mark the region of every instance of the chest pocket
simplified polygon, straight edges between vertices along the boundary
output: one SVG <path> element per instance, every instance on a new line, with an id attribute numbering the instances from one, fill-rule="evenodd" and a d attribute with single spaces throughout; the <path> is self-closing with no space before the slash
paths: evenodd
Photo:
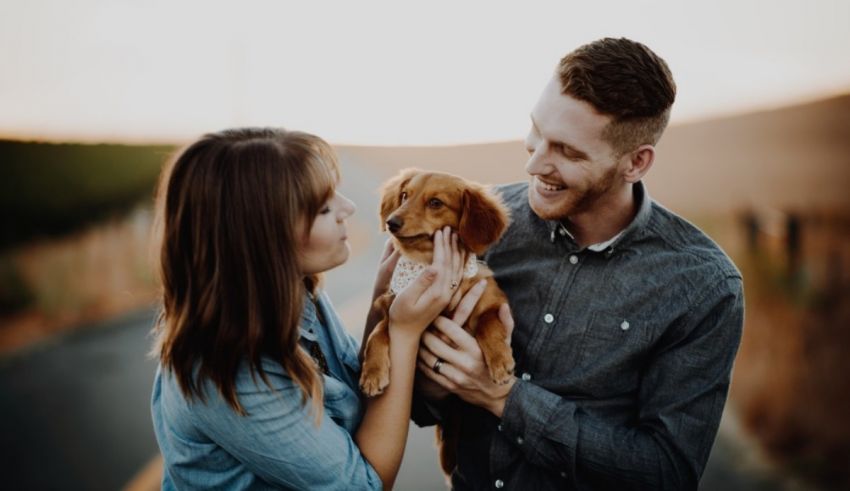
<path id="1" fill-rule="evenodd" d="M 585 381 L 598 392 L 598 396 L 608 396 L 622 394 L 636 389 L 640 378 L 640 372 L 643 358 L 648 346 L 652 327 L 645 319 L 628 317 L 609 312 L 599 311 L 592 316 L 581 340 L 580 360 L 578 367 Z"/>
<path id="2" fill-rule="evenodd" d="M 358 426 L 362 417 L 362 405 L 358 392 L 354 390 L 346 384 L 332 376 L 323 376 L 324 388 L 324 407 L 329 416 L 339 425 L 345 428 L 349 433 L 353 433 Z"/>

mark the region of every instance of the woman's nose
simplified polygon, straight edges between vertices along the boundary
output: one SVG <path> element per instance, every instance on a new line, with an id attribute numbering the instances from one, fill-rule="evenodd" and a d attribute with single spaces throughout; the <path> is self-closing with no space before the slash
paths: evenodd
<path id="1" fill-rule="evenodd" d="M 356 210 L 356 206 L 351 200 L 344 196 L 340 195 L 343 201 L 343 218 L 346 218 L 354 214 Z"/>

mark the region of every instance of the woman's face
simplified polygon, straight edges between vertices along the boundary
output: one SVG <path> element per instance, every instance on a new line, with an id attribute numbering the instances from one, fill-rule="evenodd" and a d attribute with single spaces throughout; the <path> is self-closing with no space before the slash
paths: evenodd
<path id="1" fill-rule="evenodd" d="M 345 220 L 354 213 L 355 207 L 353 203 L 337 191 L 325 204 L 313 222 L 306 239 L 301 245 L 299 257 L 299 264 L 302 274 L 306 276 L 323 272 L 342 264 L 347 260 L 350 252 L 347 235 Z"/>

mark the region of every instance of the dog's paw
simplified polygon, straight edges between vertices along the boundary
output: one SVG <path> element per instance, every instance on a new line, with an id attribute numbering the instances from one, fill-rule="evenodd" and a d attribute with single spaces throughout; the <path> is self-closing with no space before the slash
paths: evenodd
<path id="1" fill-rule="evenodd" d="M 515 364 L 511 356 L 506 358 L 508 359 L 499 360 L 489 365 L 490 376 L 493 382 L 499 385 L 504 385 L 510 382 L 514 374 Z"/>
<path id="2" fill-rule="evenodd" d="M 364 365 L 360 380 L 360 386 L 362 393 L 369 397 L 373 397 L 382 394 L 388 385 L 389 383 L 389 369 L 376 366 L 368 366 Z"/>

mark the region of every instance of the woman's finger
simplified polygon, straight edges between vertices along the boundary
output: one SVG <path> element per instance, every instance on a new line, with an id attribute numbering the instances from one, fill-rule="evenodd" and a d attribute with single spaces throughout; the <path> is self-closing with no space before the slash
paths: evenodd
<path id="1" fill-rule="evenodd" d="M 443 247 L 443 234 L 442 230 L 438 230 L 434 233 L 433 244 L 433 250 L 432 267 L 440 268 L 444 260 L 445 253 L 445 249 Z"/>
<path id="2" fill-rule="evenodd" d="M 483 279 L 470 288 L 467 292 L 456 308 L 453 315 L 452 320 L 459 325 L 465 324 L 474 309 L 474 308 L 486 289 L 487 281 Z"/>

